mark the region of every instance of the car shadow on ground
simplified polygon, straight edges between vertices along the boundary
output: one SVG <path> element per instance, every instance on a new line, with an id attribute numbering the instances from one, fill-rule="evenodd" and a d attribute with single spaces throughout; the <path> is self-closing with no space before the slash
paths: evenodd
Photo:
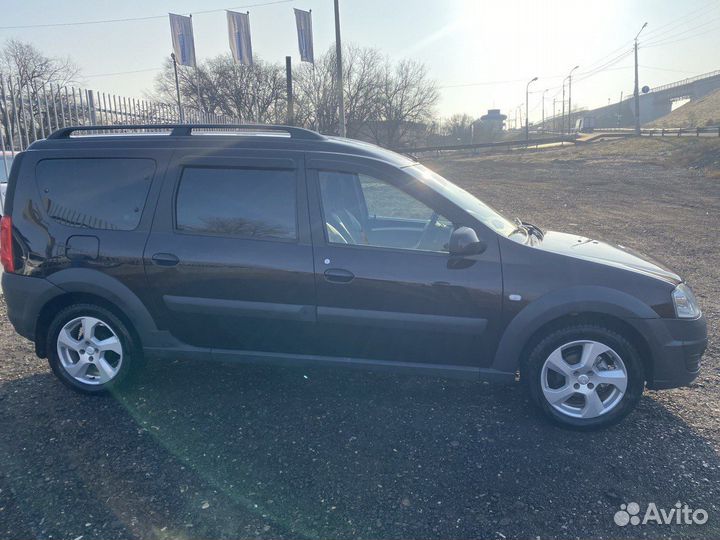
<path id="1" fill-rule="evenodd" d="M 123 538 L 127 537 L 208 538 L 455 538 L 684 536 L 706 538 L 718 536 L 720 465 L 717 454 L 703 438 L 651 398 L 644 398 L 638 410 L 620 425 L 597 433 L 576 433 L 549 425 L 533 410 L 520 387 L 351 371 L 309 370 L 183 362 L 151 363 L 136 386 L 107 397 L 75 395 L 46 372 L 0 384 L 0 452 L 0 537 Z M 709 511 L 707 525 L 614 525 L 613 514 L 630 501 L 669 508 L 678 501 Z"/>

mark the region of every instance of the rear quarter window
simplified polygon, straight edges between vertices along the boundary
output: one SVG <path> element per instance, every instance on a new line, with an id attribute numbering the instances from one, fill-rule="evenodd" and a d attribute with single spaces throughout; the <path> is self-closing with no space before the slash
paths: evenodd
<path id="1" fill-rule="evenodd" d="M 155 160 L 135 158 L 90 158 L 86 159 L 44 159 L 36 165 L 36 180 L 44 210 L 51 219 L 65 225 L 83 228 L 117 230 L 133 230 L 138 226 L 156 168 Z"/>

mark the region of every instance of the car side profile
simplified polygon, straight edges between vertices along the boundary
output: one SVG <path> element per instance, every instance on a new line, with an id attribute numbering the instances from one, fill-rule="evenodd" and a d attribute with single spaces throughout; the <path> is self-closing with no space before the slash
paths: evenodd
<path id="1" fill-rule="evenodd" d="M 184 358 L 300 365 L 351 366 L 514 383 L 519 378 L 540 410 L 556 423 L 579 429 L 597 428 L 619 421 L 636 406 L 645 388 L 660 389 L 687 385 L 697 376 L 707 341 L 706 322 L 691 290 L 676 273 L 626 248 L 509 219 L 411 158 L 372 145 L 288 126 L 162 125 L 63 128 L 14 157 L 0 232 L 3 289 L 11 322 L 19 334 L 34 342 L 38 357 L 46 358 L 58 379 L 75 390 L 97 394 L 124 382 L 147 358 Z"/>

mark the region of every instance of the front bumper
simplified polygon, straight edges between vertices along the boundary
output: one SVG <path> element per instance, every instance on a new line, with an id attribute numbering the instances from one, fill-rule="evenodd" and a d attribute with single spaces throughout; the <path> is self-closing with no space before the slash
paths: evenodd
<path id="1" fill-rule="evenodd" d="M 686 385 L 693 381 L 699 373 L 701 365 L 701 358 L 707 346 L 707 323 L 703 315 L 696 319 L 657 319 L 643 320 L 645 328 L 644 333 L 648 340 L 652 356 L 652 369 L 646 385 L 651 389 L 663 389 L 674 388 Z"/>

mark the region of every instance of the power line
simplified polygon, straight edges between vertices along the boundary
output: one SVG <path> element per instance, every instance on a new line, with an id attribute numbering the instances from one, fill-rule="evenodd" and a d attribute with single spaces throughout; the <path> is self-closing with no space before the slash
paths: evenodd
<path id="1" fill-rule="evenodd" d="M 668 45 L 676 43 L 681 42 L 701 36 L 712 32 L 716 32 L 719 30 L 715 27 L 714 27 L 690 36 L 688 36 L 670 41 L 658 43 L 644 46 L 647 48 L 651 48 L 655 47 Z"/>
<path id="2" fill-rule="evenodd" d="M 656 36 L 650 39 L 645 38 L 645 44 L 657 43 L 672 39 L 685 34 L 690 33 L 696 30 L 707 26 L 716 22 L 720 20 L 720 16 L 716 16 L 699 24 L 670 34 L 663 37 Z"/>
<path id="3" fill-rule="evenodd" d="M 28 29 L 37 28 L 63 27 L 72 26 L 102 24 L 110 23 L 131 22 L 166 18 L 167 14 L 162 15 L 158 15 L 138 17 L 109 19 L 85 21 L 81 21 L 27 25 L 5 26 L 1 26 L 0 30 Z M 221 12 L 229 10 L 237 10 L 255 7 L 259 7 L 292 2 L 296 0 L 274 0 L 274 1 L 217 9 L 195 11 L 191 12 L 195 15 Z"/>
<path id="4" fill-rule="evenodd" d="M 701 24 L 656 40 L 652 40 L 646 41 L 643 45 L 646 47 L 657 46 L 676 42 L 682 36 L 686 35 L 686 34 L 695 32 L 693 36 L 688 36 L 688 38 L 696 37 L 698 35 L 702 35 L 716 29 L 716 27 L 713 27 L 702 32 L 696 32 L 696 30 L 706 27 L 720 20 L 720 17 L 716 17 Z"/>
<path id="5" fill-rule="evenodd" d="M 645 33 L 645 40 L 651 39 L 654 40 L 659 38 L 664 35 L 674 32 L 678 28 L 688 23 L 692 17 L 700 12 L 704 13 L 713 11 L 713 9 L 706 9 L 716 7 L 717 5 L 715 0 L 713 0 L 707 4 L 689 12 L 662 25 L 651 29 Z"/>
<path id="6" fill-rule="evenodd" d="M 88 79 L 105 77 L 132 74 L 149 72 L 158 71 L 162 69 L 161 67 L 154 67 L 156 68 L 151 68 L 135 70 L 128 71 L 107 73 L 88 75 L 83 75 L 79 78 L 86 78 Z"/>
<path id="7" fill-rule="evenodd" d="M 697 72 L 691 71 L 681 70 L 665 68 L 660 67 L 650 66 L 640 64 L 639 67 L 646 69 L 671 72 L 686 74 L 693 74 Z"/>
<path id="8" fill-rule="evenodd" d="M 493 85 L 512 84 L 520 82 L 524 82 L 527 80 L 524 78 L 522 79 L 505 80 L 497 81 L 488 81 L 468 83 L 462 83 L 451 85 L 447 85 L 439 86 L 440 89 L 465 87 L 482 86 Z M 543 80 L 560 78 L 563 75 L 555 75 L 557 76 L 543 77 Z"/>

